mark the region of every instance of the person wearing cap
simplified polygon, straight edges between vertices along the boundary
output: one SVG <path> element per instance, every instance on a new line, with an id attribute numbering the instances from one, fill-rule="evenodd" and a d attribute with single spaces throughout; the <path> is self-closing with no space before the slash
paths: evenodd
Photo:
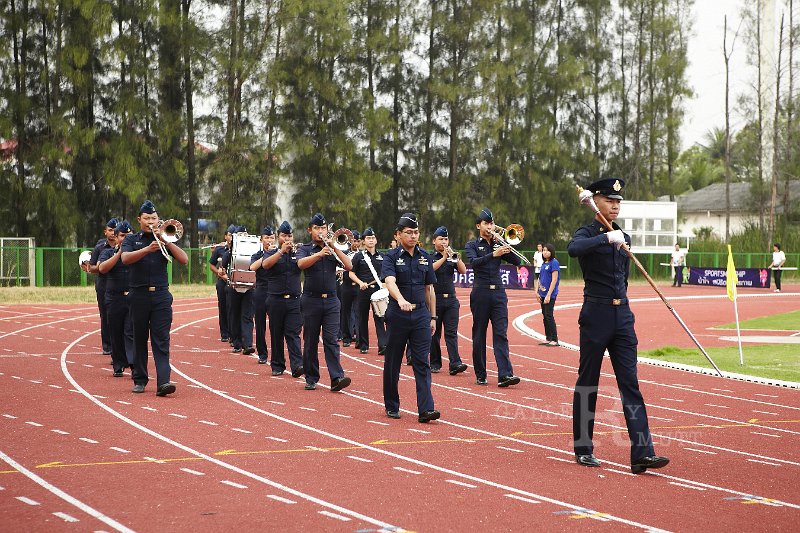
<path id="1" fill-rule="evenodd" d="M 446 227 L 440 226 L 434 232 L 433 244 L 435 251 L 433 255 L 433 269 L 436 275 L 436 281 L 434 288 L 436 299 L 436 328 L 431 340 L 430 353 L 430 360 L 431 372 L 438 373 L 442 366 L 442 356 L 440 342 L 443 329 L 449 360 L 449 375 L 455 375 L 467 370 L 467 365 L 461 360 L 458 349 L 458 331 L 460 303 L 455 294 L 454 273 L 466 274 L 466 266 L 458 253 L 456 258 L 452 258 L 448 255 L 449 241 L 449 234 Z"/>
<path id="2" fill-rule="evenodd" d="M 266 323 L 267 313 L 266 302 L 268 294 L 268 272 L 263 268 L 262 261 L 266 252 L 274 247 L 275 241 L 274 229 L 268 225 L 262 229 L 261 238 L 261 250 L 251 256 L 251 261 L 250 270 L 256 271 L 256 279 L 253 291 L 253 304 L 256 337 L 255 342 L 259 364 L 266 364 L 268 359 L 268 353 L 266 339 Z"/>
<path id="3" fill-rule="evenodd" d="M 235 233 L 237 226 L 231 223 L 224 234 L 225 244 L 214 248 L 209 259 L 209 267 L 215 276 L 216 280 L 215 287 L 217 295 L 220 337 L 220 342 L 230 342 L 230 338 L 228 320 L 228 310 L 226 294 L 226 289 L 228 282 L 228 277 L 226 269 L 222 267 L 222 264 L 231 252 L 233 233 Z"/>
<path id="4" fill-rule="evenodd" d="M 357 344 L 361 354 L 369 352 L 369 338 L 368 321 L 371 308 L 371 298 L 374 293 L 381 288 L 379 283 L 383 260 L 383 254 L 376 249 L 377 241 L 373 228 L 369 227 L 362 232 L 365 249 L 355 254 L 352 258 L 352 269 L 349 273 L 349 281 L 356 284 L 358 289 L 357 302 L 358 330 Z M 378 355 L 384 355 L 386 346 L 386 334 L 384 318 L 375 315 L 373 310 L 373 320 L 376 331 L 378 348 Z"/>
<path id="5" fill-rule="evenodd" d="M 229 331 L 232 348 L 231 353 L 242 353 L 248 356 L 256 351 L 253 345 L 254 313 L 253 300 L 253 287 L 233 287 L 229 285 L 226 288 L 226 296 Z M 227 271 L 234 260 L 231 252 L 223 258 L 221 265 Z M 245 225 L 240 225 L 235 228 L 234 234 L 248 234 Z"/>
<path id="6" fill-rule="evenodd" d="M 277 246 L 265 251 L 260 267 L 268 273 L 268 294 L 267 305 L 272 353 L 271 364 L 272 376 L 279 376 L 286 371 L 284 344 L 289 353 L 290 368 L 292 377 L 299 377 L 303 375 L 303 358 L 301 350 L 300 335 L 302 324 L 300 301 L 301 286 L 300 281 L 301 272 L 297 265 L 297 258 L 292 227 L 287 221 L 283 221 L 277 229 Z"/>
<path id="7" fill-rule="evenodd" d="M 584 301 L 579 315 L 580 351 L 578 374 L 573 397 L 573 428 L 574 448 L 577 464 L 589 467 L 600 467 L 600 462 L 593 454 L 593 432 L 599 381 L 604 352 L 608 351 L 620 394 L 631 447 L 631 469 L 634 474 L 641 474 L 649 468 L 660 468 L 668 464 L 669 459 L 655 455 L 644 401 L 639 388 L 637 373 L 637 338 L 634 326 L 635 319 L 628 302 L 627 292 L 630 258 L 621 246 L 631 244 L 631 237 L 624 233 L 615 222 L 619 214 L 624 180 L 611 178 L 597 181 L 587 187 L 599 212 L 592 221 L 575 232 L 567 248 L 569 255 L 578 259 L 584 278 Z M 601 215 L 612 224 L 613 230 L 609 232 L 602 221 Z"/>
<path id="8" fill-rule="evenodd" d="M 112 250 L 116 245 L 114 230 L 119 222 L 117 218 L 111 218 L 106 224 L 104 228 L 104 237 L 97 242 L 92 252 L 91 257 L 89 262 L 82 265 L 82 269 L 86 272 L 96 275 L 95 282 L 96 298 L 98 305 L 98 310 L 100 318 L 102 351 L 103 355 L 112 355 L 112 349 L 110 329 L 107 320 L 108 313 L 105 304 L 106 276 L 99 272 L 98 265 L 100 255 L 105 251 Z"/>
<path id="9" fill-rule="evenodd" d="M 139 232 L 128 235 L 122 243 L 122 263 L 129 266 L 129 282 L 130 286 L 128 298 L 134 339 L 134 359 L 132 373 L 133 393 L 143 393 L 148 382 L 148 337 L 151 344 L 157 379 L 156 396 L 164 396 L 175 392 L 177 386 L 170 382 L 169 344 L 173 313 L 172 306 L 173 298 L 168 288 L 167 261 L 161 250 L 162 245 L 167 254 L 183 265 L 188 264 L 188 255 L 175 243 L 161 240 L 158 227 L 159 218 L 156 208 L 150 200 L 146 200 L 139 209 L 138 222 L 140 226 Z"/>
<path id="10" fill-rule="evenodd" d="M 358 306 L 353 304 L 357 302 L 359 291 L 358 284 L 352 281 L 349 277 L 344 274 L 344 269 L 340 267 L 336 270 L 342 275 L 341 283 L 338 289 L 342 306 L 341 317 L 341 329 L 340 334 L 343 347 L 349 347 L 353 339 L 358 339 Z M 357 231 L 353 231 L 353 238 L 350 250 L 346 253 L 352 262 L 353 258 L 359 251 L 362 241 L 362 236 Z M 356 348 L 361 348 L 356 341 Z"/>
<path id="11" fill-rule="evenodd" d="M 508 322 L 508 300 L 500 273 L 500 265 L 502 261 L 518 266 L 521 262 L 518 256 L 513 253 L 510 246 L 497 243 L 492 233 L 495 229 L 493 214 L 488 208 L 483 208 L 476 218 L 476 227 L 479 233 L 477 238 L 466 243 L 465 252 L 474 274 L 473 287 L 470 296 L 470 309 L 473 315 L 472 335 L 473 349 L 472 353 L 477 385 L 488 385 L 486 363 L 486 340 L 488 324 L 491 320 L 493 335 L 492 345 L 498 370 L 498 387 L 506 387 L 518 384 L 521 378 L 513 375 L 513 368 L 510 360 L 507 334 Z"/>
<path id="12" fill-rule="evenodd" d="M 305 390 L 314 390 L 320 377 L 318 347 L 321 330 L 326 364 L 331 380 L 331 392 L 337 392 L 346 387 L 352 382 L 345 374 L 340 362 L 340 349 L 337 339 L 340 328 L 340 315 L 341 305 L 336 293 L 337 278 L 336 273 L 337 264 L 341 264 L 346 272 L 353 268 L 350 259 L 343 251 L 335 247 L 324 216 L 317 212 L 310 220 L 307 230 L 312 240 L 297 249 L 297 266 L 304 271 L 304 283 L 301 301 L 303 320 L 303 363 L 306 382 Z"/>
<path id="13" fill-rule="evenodd" d="M 134 355 L 132 325 L 129 319 L 129 305 L 127 299 L 127 295 L 129 288 L 129 267 L 120 261 L 122 252 L 121 245 L 125 238 L 133 231 L 127 219 L 117 224 L 114 230 L 115 248 L 102 250 L 98 262 L 98 271 L 106 277 L 105 305 L 110 332 L 112 349 L 111 354 L 114 377 L 123 377 L 125 368 L 132 368 Z"/>
<path id="14" fill-rule="evenodd" d="M 440 418 L 440 412 L 436 410 L 431 392 L 431 373 L 428 357 L 436 319 L 436 299 L 433 289 L 436 279 L 432 266 L 433 261 L 430 255 L 418 246 L 420 232 L 416 216 L 411 213 L 404 213 L 397 222 L 396 235 L 399 240 L 399 246 L 385 252 L 382 268 L 385 283 L 390 295 L 385 317 L 388 330 L 388 337 L 384 363 L 383 392 L 386 416 L 395 419 L 400 418 L 400 400 L 398 386 L 404 351 L 408 343 L 416 385 L 418 421 L 424 424 Z"/>

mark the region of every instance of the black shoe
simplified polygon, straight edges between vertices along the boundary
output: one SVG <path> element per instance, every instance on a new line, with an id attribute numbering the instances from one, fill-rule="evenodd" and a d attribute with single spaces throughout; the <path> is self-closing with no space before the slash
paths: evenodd
<path id="1" fill-rule="evenodd" d="M 351 384 L 351 378 L 345 376 L 340 378 L 333 380 L 331 387 L 331 392 L 336 392 L 341 390 L 347 387 Z"/>
<path id="2" fill-rule="evenodd" d="M 386 413 L 387 417 L 394 419 L 399 419 L 401 416 L 399 411 L 396 411 L 386 410 Z"/>
<path id="3" fill-rule="evenodd" d="M 124 374 L 122 370 L 116 370 L 113 372 L 113 376 L 116 377 L 122 377 Z"/>
<path id="4" fill-rule="evenodd" d="M 450 368 L 449 373 L 451 375 L 455 375 L 463 372 L 467 370 L 468 366 L 467 364 L 461 363 L 454 367 Z"/>
<path id="5" fill-rule="evenodd" d="M 231 353 L 241 353 L 242 351 L 242 349 L 240 348 L 236 348 L 234 347 L 231 351 Z"/>
<path id="6" fill-rule="evenodd" d="M 428 423 L 429 421 L 436 420 L 440 418 L 440 412 L 436 410 L 432 410 L 430 411 L 426 411 L 420 414 L 419 413 L 418 421 L 421 423 Z"/>
<path id="7" fill-rule="evenodd" d="M 230 342 L 230 338 L 228 337 L 221 337 L 220 340 L 221 342 L 226 343 Z"/>
<path id="8" fill-rule="evenodd" d="M 576 455 L 576 462 L 580 465 L 590 467 L 600 467 L 601 463 L 592 453 L 587 455 Z"/>
<path id="9" fill-rule="evenodd" d="M 635 474 L 642 474 L 649 468 L 655 469 L 664 467 L 669 463 L 669 459 L 667 457 L 659 456 L 651 456 L 645 457 L 636 460 L 631 463 L 631 471 Z"/>
<path id="10" fill-rule="evenodd" d="M 272 376 L 279 376 L 284 374 L 284 370 L 272 370 L 271 373 Z"/>
<path id="11" fill-rule="evenodd" d="M 498 387 L 504 388 L 513 385 L 520 383 L 520 378 L 512 375 L 510 376 L 503 377 L 499 379 Z"/>
<path id="12" fill-rule="evenodd" d="M 368 353 L 369 349 L 367 348 L 361 348 L 360 351 L 361 354 L 365 354 Z"/>
<path id="13" fill-rule="evenodd" d="M 175 384 L 171 383 L 166 383 L 159 386 L 156 393 L 157 396 L 165 396 L 173 393 L 177 390 Z"/>
<path id="14" fill-rule="evenodd" d="M 135 384 L 131 391 L 134 393 L 143 393 L 145 390 L 145 385 L 141 384 Z"/>
<path id="15" fill-rule="evenodd" d="M 253 347 L 243 348 L 243 354 L 246 355 L 250 355 L 254 353 L 255 351 L 255 349 Z"/>
<path id="16" fill-rule="evenodd" d="M 479 385 L 488 385 L 488 383 L 487 378 L 483 377 L 485 378 L 478 377 L 476 380 L 476 384 Z"/>
<path id="17" fill-rule="evenodd" d="M 441 369 L 441 367 L 431 367 L 431 372 L 434 373 L 439 373 Z"/>
<path id="18" fill-rule="evenodd" d="M 381 346 L 383 347 L 379 347 L 378 351 L 378 355 L 385 355 L 386 347 L 387 346 Z"/>
<path id="19" fill-rule="evenodd" d="M 350 347 L 351 343 L 350 341 L 345 341 L 342 343 L 342 347 Z"/>
<path id="20" fill-rule="evenodd" d="M 102 353 L 104 355 L 111 355 L 112 352 L 111 351 L 103 350 Z"/>
<path id="21" fill-rule="evenodd" d="M 311 383 L 307 382 L 305 385 L 304 389 L 307 390 L 315 390 L 316 388 L 316 383 Z"/>
<path id="22" fill-rule="evenodd" d="M 296 368 L 291 371 L 291 374 L 293 378 L 297 378 L 303 375 L 304 373 L 304 369 L 302 368 Z"/>
<path id="23" fill-rule="evenodd" d="M 259 358 L 258 360 L 258 364 L 265 364 L 269 361 L 265 358 Z"/>

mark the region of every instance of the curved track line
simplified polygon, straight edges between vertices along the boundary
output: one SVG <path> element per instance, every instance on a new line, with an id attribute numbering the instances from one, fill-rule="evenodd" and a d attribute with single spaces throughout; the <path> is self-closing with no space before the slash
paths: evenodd
<path id="1" fill-rule="evenodd" d="M 5 452 L 0 451 L 0 458 L 16 470 L 46 490 L 70 504 L 76 507 L 92 517 L 104 523 L 115 530 L 124 533 L 134 533 L 134 531 L 81 501 L 48 482 L 12 459 Z"/>
<path id="2" fill-rule="evenodd" d="M 254 480 L 302 499 L 390 531 L 404 531 L 404 529 L 312 496 L 301 492 L 254 473 L 235 466 L 210 456 L 154 431 L 124 416 L 101 402 L 80 386 L 67 369 L 66 355 L 71 348 L 85 338 L 100 331 L 96 330 L 78 338 L 65 348 L 61 357 L 61 365 L 62 373 L 78 392 L 102 409 L 129 425 L 159 440 L 177 448 L 187 453 Z M 194 321 L 175 328 L 173 332 L 193 324 L 214 318 L 213 316 Z"/>

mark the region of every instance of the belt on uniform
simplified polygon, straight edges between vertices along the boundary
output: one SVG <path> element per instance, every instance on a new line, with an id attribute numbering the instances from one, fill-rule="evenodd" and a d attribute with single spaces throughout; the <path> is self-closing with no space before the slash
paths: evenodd
<path id="1" fill-rule="evenodd" d="M 353 286 L 357 286 L 358 284 L 354 282 L 351 282 L 352 287 Z"/>
<path id="2" fill-rule="evenodd" d="M 269 296 L 271 297 L 283 299 L 297 298 L 298 296 L 297 294 L 285 293 L 281 294 L 270 294 Z"/>
<path id="3" fill-rule="evenodd" d="M 594 303 L 617 306 L 624 305 L 628 305 L 628 298 L 613 299 L 609 298 L 599 298 L 587 296 L 584 296 L 584 301 Z"/>
<path id="4" fill-rule="evenodd" d="M 325 299 L 336 296 L 335 292 L 324 293 L 314 292 L 306 291 L 308 292 L 303 292 L 303 295 L 306 296 Z"/>
<path id="5" fill-rule="evenodd" d="M 499 289 L 503 288 L 503 285 L 493 284 L 475 284 L 473 288 L 480 289 L 487 289 L 492 290 Z"/>
<path id="6" fill-rule="evenodd" d="M 453 293 L 435 293 L 437 298 L 440 297 L 447 299 L 445 298 L 454 298 L 457 296 Z"/>
<path id="7" fill-rule="evenodd" d="M 170 288 L 167 286 L 136 286 L 130 288 L 130 291 L 145 291 L 152 292 L 168 290 Z"/>

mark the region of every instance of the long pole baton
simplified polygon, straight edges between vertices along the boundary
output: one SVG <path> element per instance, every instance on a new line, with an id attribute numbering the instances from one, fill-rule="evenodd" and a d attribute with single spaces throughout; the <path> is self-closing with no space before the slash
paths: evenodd
<path id="1" fill-rule="evenodd" d="M 724 377 L 721 371 L 685 323 L 671 304 L 656 285 L 654 281 L 647 272 L 643 266 L 631 251 L 627 244 L 623 242 L 621 246 L 643 275 L 678 322 L 716 371 L 720 377 Z M 602 214 L 594 201 L 592 191 L 585 191 L 581 186 L 576 186 L 579 194 L 580 203 L 588 206 L 592 209 L 609 231 L 613 231 L 614 228 Z"/>

